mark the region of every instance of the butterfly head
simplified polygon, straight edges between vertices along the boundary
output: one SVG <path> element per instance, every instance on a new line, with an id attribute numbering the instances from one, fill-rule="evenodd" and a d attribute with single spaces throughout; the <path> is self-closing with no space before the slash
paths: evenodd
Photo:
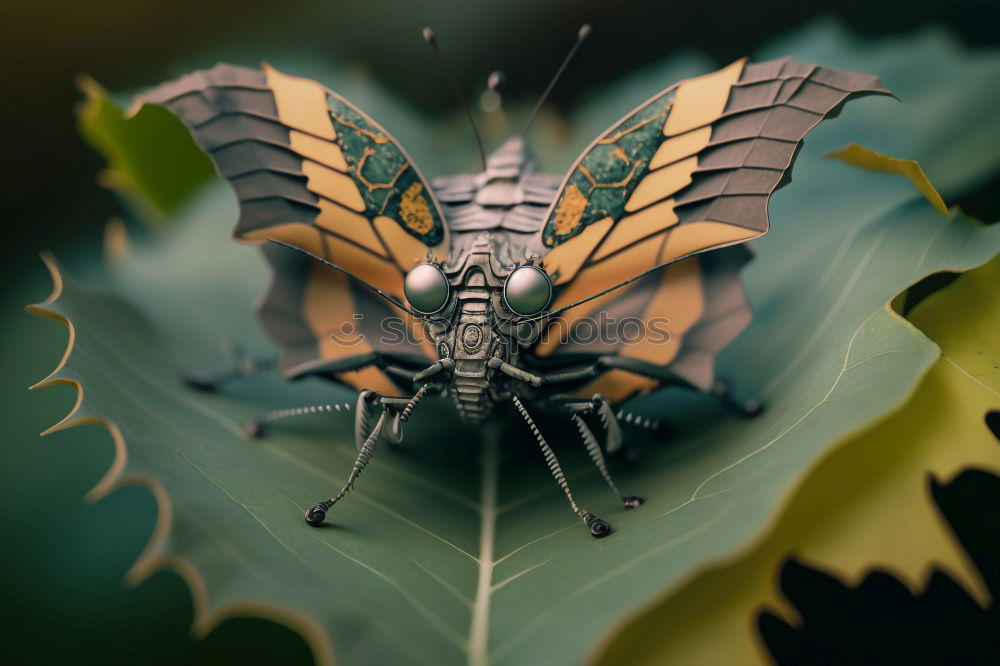
<path id="1" fill-rule="evenodd" d="M 407 273 L 404 284 L 406 298 L 411 307 L 420 313 L 427 333 L 434 343 L 439 356 L 476 364 L 484 364 L 492 356 L 508 362 L 517 354 L 519 348 L 529 346 L 536 341 L 541 332 L 543 318 L 531 317 L 544 312 L 552 298 L 552 282 L 543 269 L 530 263 L 508 265 L 499 260 L 496 250 L 496 238 L 483 233 L 475 242 L 460 264 L 444 266 L 430 261 L 418 264 Z"/>
<path id="2" fill-rule="evenodd" d="M 502 216 L 521 204 L 535 205 L 548 188 L 555 194 L 554 183 L 531 181 L 532 201 L 525 194 L 536 165 L 523 136 L 568 63 L 591 29 L 585 25 L 579 31 L 577 40 L 519 132 L 486 155 L 471 112 L 431 29 L 424 29 L 424 37 L 434 51 L 468 119 L 482 159 L 483 171 L 472 178 L 469 200 L 451 191 L 446 203 L 461 207 L 468 220 L 452 219 L 448 221 L 453 233 L 451 259 L 446 265 L 430 259 L 411 268 L 404 280 L 404 294 L 411 312 L 419 314 L 440 358 L 454 359 L 457 377 L 488 376 L 488 360 L 496 359 L 517 365 L 518 352 L 537 342 L 548 320 L 546 312 L 553 298 L 553 283 L 546 271 L 525 257 L 540 254 L 531 244 L 535 234 L 516 232 L 491 222 L 492 216 Z M 497 73 L 490 75 L 490 89 L 495 93 L 503 77 Z M 468 176 L 458 176 L 455 181 L 469 183 Z M 449 178 L 442 187 L 449 188 Z"/>

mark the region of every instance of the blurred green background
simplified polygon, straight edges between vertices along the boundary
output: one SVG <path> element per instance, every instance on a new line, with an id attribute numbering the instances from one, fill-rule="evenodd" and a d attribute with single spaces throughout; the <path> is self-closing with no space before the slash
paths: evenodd
<path id="1" fill-rule="evenodd" d="M 28 394 L 24 388 L 47 375 L 65 347 L 66 329 L 22 312 L 23 305 L 44 299 L 50 283 L 35 253 L 49 247 L 70 267 L 99 254 L 102 227 L 122 207 L 113 194 L 94 183 L 103 163 L 77 136 L 72 108 L 80 100 L 73 78 L 84 71 L 115 92 L 147 86 L 221 59 L 255 60 L 296 52 L 358 65 L 361 72 L 429 116 L 454 113 L 454 99 L 419 33 L 423 25 L 433 25 L 465 91 L 472 97 L 482 90 L 488 72 L 501 68 L 508 76 L 504 99 L 532 103 L 584 21 L 594 25 L 593 36 L 552 96 L 551 107 L 562 112 L 638 67 L 686 51 L 701 51 L 720 66 L 820 16 L 834 16 L 855 33 L 877 37 L 906 33 L 930 25 L 940 26 L 972 49 L 1000 43 L 1000 2 L 985 0 L 802 3 L 788 0 L 755 3 L 720 0 L 614 3 L 580 0 L 479 2 L 427 1 L 309 2 L 305 0 L 136 3 L 106 0 L 83 3 L 6 1 L 0 8 L 0 43 L 6 51 L 2 174 L 6 231 L 1 260 L 7 271 L 0 297 L 0 347 L 3 351 L 3 453 L 0 465 L 0 504 L 3 508 L 3 537 L 0 541 L 0 657 L 7 663 L 272 663 L 310 663 L 309 653 L 298 636 L 273 624 L 245 619 L 226 622 L 204 642 L 190 637 L 191 605 L 187 591 L 177 576 L 163 572 L 131 591 L 120 580 L 150 535 L 155 507 L 146 489 L 126 488 L 90 508 L 79 499 L 101 476 L 111 459 L 110 439 L 103 429 L 87 426 L 40 440 L 36 434 L 68 412 L 75 396 L 69 387 Z M 1000 218 L 996 177 L 950 200 L 985 221 Z"/>
<path id="2" fill-rule="evenodd" d="M 507 99 L 531 101 L 542 90 L 582 22 L 593 24 L 594 34 L 552 96 L 552 106 L 561 110 L 641 66 L 687 50 L 700 50 L 721 66 L 819 16 L 834 16 L 856 33 L 876 37 L 905 33 L 927 25 L 942 25 L 968 46 L 984 46 L 1000 41 L 1000 4 L 995 0 L 853 0 L 825 1 L 645 0 L 617 3 L 594 0 L 512 0 L 477 2 L 454 0 L 368 0 L 364 2 L 289 0 L 280 3 L 243 0 L 148 2 L 97 0 L 86 2 L 7 0 L 0 8 L 0 34 L 5 56 L 5 104 L 0 105 L 5 136 L 2 168 L 7 231 L 1 248 L 3 265 L 16 270 L 34 263 L 32 254 L 40 248 L 90 239 L 119 208 L 112 194 L 94 186 L 94 175 L 103 164 L 75 135 L 72 109 L 79 96 L 72 80 L 84 71 L 115 92 L 144 87 L 208 64 L 209 53 L 231 58 L 235 50 L 252 62 L 276 53 L 300 52 L 358 65 L 378 83 L 427 114 L 450 113 L 456 103 L 419 32 L 424 25 L 433 25 L 465 91 L 476 95 L 494 68 L 507 73 Z"/>

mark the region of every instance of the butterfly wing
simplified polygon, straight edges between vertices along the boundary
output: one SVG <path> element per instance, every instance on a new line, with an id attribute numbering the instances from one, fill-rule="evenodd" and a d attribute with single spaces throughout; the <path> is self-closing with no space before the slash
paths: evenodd
<path id="1" fill-rule="evenodd" d="M 321 257 L 402 301 L 405 271 L 431 254 L 444 261 L 448 247 L 448 230 L 430 187 L 398 143 L 374 121 L 341 97 L 314 81 L 286 75 L 265 64 L 261 71 L 221 64 L 209 70 L 192 73 L 140 96 L 136 102 L 163 105 L 180 118 L 236 192 L 241 212 L 233 235 L 246 242 L 280 241 Z M 409 342 L 410 336 L 387 334 L 377 326 L 389 313 L 389 306 L 343 274 L 277 245 L 264 251 L 274 270 L 273 284 L 258 307 L 263 326 L 282 347 L 281 371 L 290 378 L 312 373 L 327 374 L 354 387 L 393 392 L 389 378 L 376 368 L 355 372 L 327 372 L 348 357 L 383 352 L 404 363 L 436 358 L 428 345 Z M 404 330 L 419 331 L 419 321 L 398 311 Z"/>
<path id="2" fill-rule="evenodd" d="M 632 279 L 640 278 L 620 289 L 577 306 L 556 317 L 551 325 L 568 332 L 619 301 L 630 303 L 616 309 L 647 322 L 654 318 L 669 320 L 668 343 L 651 344 L 648 335 L 634 341 L 620 340 L 604 351 L 667 367 L 683 380 L 705 389 L 712 383 L 714 355 L 747 325 L 750 314 L 738 283 L 738 268 L 747 254 L 727 251 L 723 257 L 698 254 L 747 242 L 768 230 L 767 204 L 772 192 L 789 180 L 791 166 L 805 134 L 823 119 L 834 115 L 848 98 L 871 94 L 889 94 L 873 76 L 838 71 L 785 59 L 756 64 L 740 60 L 717 72 L 684 81 L 656 95 L 600 136 L 579 158 L 564 181 L 539 234 L 539 242 L 549 249 L 542 262 L 557 288 L 553 311 Z M 612 370 L 581 390 L 583 394 L 599 391 L 615 401 L 657 386 L 661 382 L 622 370 Z M 577 355 L 584 350 L 565 343 L 567 335 L 548 335 L 536 349 L 539 356 Z M 664 271 L 639 276 L 670 263 Z"/>

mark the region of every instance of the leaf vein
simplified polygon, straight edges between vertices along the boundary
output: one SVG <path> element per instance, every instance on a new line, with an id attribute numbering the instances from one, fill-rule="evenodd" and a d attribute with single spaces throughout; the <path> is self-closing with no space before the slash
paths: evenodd
<path id="1" fill-rule="evenodd" d="M 390 516 L 442 542 L 468 558 L 474 562 L 479 563 L 478 558 L 451 542 L 416 522 L 408 518 L 379 502 L 365 495 L 358 493 L 357 497 L 362 501 L 369 504 Z M 306 461 L 276 446 L 269 444 L 265 444 L 264 449 L 276 457 L 283 459 L 318 477 L 331 484 L 336 484 L 337 480 L 331 475 L 317 469 Z"/>

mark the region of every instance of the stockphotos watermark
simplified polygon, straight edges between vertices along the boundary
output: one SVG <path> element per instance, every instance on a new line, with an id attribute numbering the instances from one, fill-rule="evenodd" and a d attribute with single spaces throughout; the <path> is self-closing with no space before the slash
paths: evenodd
<path id="1" fill-rule="evenodd" d="M 595 317 L 585 317 L 568 322 L 561 317 L 549 323 L 537 337 L 540 344 L 550 344 L 554 338 L 561 346 L 566 344 L 614 346 L 640 343 L 658 345 L 669 344 L 672 338 L 669 328 L 670 319 L 661 317 L 643 319 L 636 317 L 615 318 L 602 311 Z M 348 347 L 358 345 L 374 336 L 379 346 L 402 345 L 420 345 L 429 339 L 424 326 L 410 326 L 407 320 L 397 316 L 381 318 L 376 326 L 366 325 L 364 314 L 356 313 L 351 321 L 344 321 L 339 328 L 329 334 L 329 338 L 339 345 Z M 526 343 L 535 338 L 535 332 L 529 327 L 522 329 L 514 326 L 513 333 L 515 337 L 525 336 Z"/>

